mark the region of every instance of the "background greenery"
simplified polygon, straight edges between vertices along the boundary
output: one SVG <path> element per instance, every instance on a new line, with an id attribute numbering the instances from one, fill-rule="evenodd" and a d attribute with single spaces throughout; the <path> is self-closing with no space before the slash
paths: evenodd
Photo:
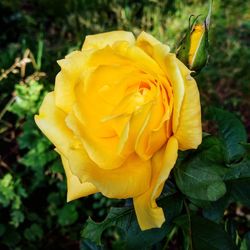
<path id="1" fill-rule="evenodd" d="M 145 30 L 170 46 L 174 52 L 188 25 L 188 19 L 191 14 L 206 14 L 209 1 L 153 0 L 149 1 L 115 0 L 1 0 L 0 5 L 0 162 L 0 249 L 68 249 L 99 249 L 90 241 L 79 241 L 81 231 L 88 215 L 98 222 L 104 219 L 111 205 L 121 206 L 124 201 L 110 200 L 98 194 L 66 204 L 66 190 L 64 173 L 59 159 L 52 146 L 35 125 L 33 117 L 37 111 L 43 96 L 53 88 L 55 77 L 59 70 L 56 60 L 60 59 L 73 50 L 80 48 L 86 34 L 90 34 L 119 29 L 133 31 L 136 35 Z M 225 133 L 229 128 L 222 128 L 220 124 L 226 121 L 231 127 L 231 132 L 238 136 L 233 143 L 247 141 L 243 126 L 229 114 L 216 110 L 207 112 L 208 105 L 219 106 L 235 113 L 243 122 L 249 137 L 250 133 L 250 72 L 249 68 L 250 48 L 250 1 L 240 0 L 214 0 L 210 37 L 210 53 L 209 64 L 197 77 L 200 91 L 204 116 L 204 132 L 216 133 L 216 126 L 207 120 L 215 120 L 221 129 L 222 140 L 212 136 L 206 137 L 197 155 L 186 162 L 186 155 L 180 158 L 178 165 L 166 187 L 165 194 L 159 202 L 166 205 L 166 213 L 169 219 L 165 225 L 163 231 L 153 231 L 153 234 L 136 234 L 138 225 L 134 224 L 124 240 L 120 231 L 115 226 L 125 227 L 125 222 L 131 219 L 134 215 L 130 207 L 113 209 L 109 215 L 111 219 L 102 224 L 104 246 L 109 249 L 150 249 L 153 243 L 153 249 L 183 249 L 193 244 L 195 249 L 206 249 L 206 245 L 203 241 L 189 242 L 187 225 L 191 227 L 196 239 L 205 239 L 212 231 L 221 236 L 223 248 L 212 245 L 208 249 L 230 249 L 237 245 L 243 250 L 250 248 L 249 176 L 249 157 L 237 146 L 238 155 L 232 155 L 232 149 Z M 228 172 L 223 168 L 218 171 L 215 165 L 205 177 L 202 184 L 185 179 L 181 173 L 188 171 L 201 177 L 199 170 L 194 171 L 193 166 L 203 166 L 205 153 L 211 166 L 211 159 L 217 155 L 216 162 L 231 168 L 235 164 L 239 167 Z M 98 232 L 95 224 L 89 221 L 83 232 L 84 237 L 96 242 L 100 240 L 102 231 Z M 124 221 L 117 221 L 116 214 L 123 214 Z M 203 236 L 199 234 L 201 228 L 207 228 Z M 221 241 L 211 235 L 210 242 Z M 144 246 L 135 244 L 132 242 L 146 242 Z M 174 227 L 168 224 L 174 218 Z M 222 155 L 225 147 L 227 156 Z M 211 187 L 215 180 L 217 185 Z M 191 186 L 187 185 L 188 181 L 192 182 Z M 185 209 L 190 212 L 182 214 Z M 131 240 L 132 235 L 138 235 Z"/>

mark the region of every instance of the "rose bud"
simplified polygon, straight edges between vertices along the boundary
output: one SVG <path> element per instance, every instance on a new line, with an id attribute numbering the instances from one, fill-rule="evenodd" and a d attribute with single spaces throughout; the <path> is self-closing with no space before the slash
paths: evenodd
<path id="1" fill-rule="evenodd" d="M 190 17 L 189 22 L 189 27 L 185 35 L 185 36 L 181 42 L 179 47 L 177 51 L 177 56 L 190 70 L 195 72 L 197 73 L 206 65 L 208 58 L 208 32 L 210 20 L 211 12 L 211 6 L 212 2 L 211 0 L 210 5 L 209 12 L 205 20 L 202 24 L 199 24 L 198 21 L 199 16 L 196 17 L 192 23 L 191 25 L 190 23 L 191 19 L 193 16 Z"/>

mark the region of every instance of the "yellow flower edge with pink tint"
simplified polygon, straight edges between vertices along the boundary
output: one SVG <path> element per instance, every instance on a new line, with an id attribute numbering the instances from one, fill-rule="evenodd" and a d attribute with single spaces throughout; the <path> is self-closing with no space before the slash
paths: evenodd
<path id="1" fill-rule="evenodd" d="M 131 32 L 119 31 L 114 31 L 100 34 L 87 36 L 81 51 L 75 51 L 71 53 L 64 59 L 58 61 L 61 69 L 57 76 L 54 91 L 47 94 L 40 108 L 39 115 L 35 116 L 36 124 L 55 146 L 56 150 L 61 156 L 67 179 L 67 186 L 68 190 L 67 199 L 69 201 L 98 192 L 108 197 L 121 199 L 132 198 L 140 228 L 144 230 L 161 226 L 165 220 L 162 208 L 158 207 L 156 200 L 160 195 L 164 185 L 176 161 L 179 150 L 196 149 L 201 142 L 202 136 L 199 92 L 195 81 L 190 75 L 190 70 L 171 53 L 168 47 L 143 31 L 136 39 Z"/>

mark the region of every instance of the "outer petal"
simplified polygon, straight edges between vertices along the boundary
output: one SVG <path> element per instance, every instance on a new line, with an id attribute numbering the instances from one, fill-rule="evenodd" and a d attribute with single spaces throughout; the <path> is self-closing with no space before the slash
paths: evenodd
<path id="1" fill-rule="evenodd" d="M 61 154 L 62 161 L 66 175 L 67 179 L 67 200 L 68 202 L 78 198 L 87 196 L 94 193 L 98 192 L 98 191 L 94 185 L 90 183 L 86 182 L 81 183 L 78 178 L 77 176 L 73 175 L 69 166 L 69 163 L 67 159 L 62 155 Z"/>
<path id="2" fill-rule="evenodd" d="M 179 123 L 180 111 L 181 109 L 184 96 L 185 89 L 184 80 L 178 64 L 178 60 L 174 54 L 169 53 L 165 58 L 166 65 L 165 63 L 165 65 L 167 69 L 167 77 L 172 86 L 173 90 L 174 106 L 173 112 L 173 116 L 172 120 L 173 124 L 172 128 L 174 133 L 176 132 Z"/>
<path id="3" fill-rule="evenodd" d="M 160 56 L 160 54 L 163 56 L 168 53 L 169 53 L 170 49 L 168 45 L 163 44 L 155 38 L 149 34 L 143 31 L 138 37 L 136 41 L 136 45 L 143 49 L 146 53 L 155 59 L 157 59 L 158 55 Z"/>
<path id="4" fill-rule="evenodd" d="M 200 144 L 202 140 L 202 130 L 201 117 L 200 102 L 199 91 L 196 84 L 195 80 L 190 76 L 190 72 L 182 62 L 178 61 L 178 64 L 183 78 L 185 82 L 185 93 L 182 105 L 180 112 L 178 128 L 175 133 L 175 136 L 178 140 L 179 144 L 179 148 L 182 150 L 193 149 L 197 148 Z"/>
<path id="5" fill-rule="evenodd" d="M 88 169 L 89 178 L 86 180 L 91 182 L 106 196 L 112 198 L 129 198 L 137 196 L 143 193 L 148 189 L 150 185 L 151 175 L 151 162 L 141 160 L 136 154 L 132 154 L 127 160 L 121 168 L 110 170 L 105 170 L 98 168 L 94 168 Z"/>
<path id="6" fill-rule="evenodd" d="M 121 43 L 116 43 L 113 47 L 114 51 L 119 55 L 129 60 L 131 64 L 138 68 L 142 71 L 148 73 L 155 78 L 163 77 L 164 73 L 155 60 L 144 51 L 144 50 L 137 46 L 128 46 L 128 44 L 120 42 Z"/>
<path id="7" fill-rule="evenodd" d="M 81 148 L 76 148 L 70 152 L 65 157 L 68 159 L 69 165 L 73 173 L 77 175 L 82 182 L 86 182 L 91 183 L 101 192 L 106 196 L 110 198 L 128 198 L 137 196 L 143 193 L 148 189 L 150 185 L 151 175 L 151 161 L 143 161 L 137 156 L 135 154 L 130 156 L 126 161 L 120 168 L 109 170 L 102 169 L 95 165 L 89 158 L 84 150 L 80 147 Z"/>
<path id="8" fill-rule="evenodd" d="M 65 119 L 66 115 L 63 111 L 55 106 L 55 96 L 54 92 L 49 92 L 44 99 L 39 111 L 39 115 L 35 115 L 35 121 L 37 125 L 41 130 L 56 147 L 61 152 L 65 152 L 69 146 L 73 139 L 73 135 L 72 133 L 67 127 L 65 123 Z"/>
<path id="9" fill-rule="evenodd" d="M 156 227 L 161 227 L 161 226 L 165 220 L 164 214 L 162 209 L 158 207 L 155 200 L 160 194 L 162 190 L 164 183 L 168 177 L 171 170 L 176 162 L 178 149 L 178 143 L 175 137 L 170 137 L 165 150 L 164 148 L 155 154 L 152 161 L 152 171 L 153 171 L 152 175 L 151 186 L 149 190 L 143 194 L 135 198 L 134 199 L 134 205 L 138 221 L 140 226 L 142 230 L 144 230 Z"/>
<path id="10" fill-rule="evenodd" d="M 80 51 L 75 51 L 70 54 L 64 59 L 58 61 L 58 63 L 61 67 L 61 71 L 57 74 L 56 78 L 55 89 L 55 101 L 56 105 L 64 111 L 68 113 L 71 109 L 72 105 L 73 104 L 75 100 L 75 96 L 74 89 L 80 74 L 82 74 L 85 69 L 84 65 L 85 65 L 88 58 L 88 53 L 84 53 Z"/>
<path id="11" fill-rule="evenodd" d="M 100 49 L 105 47 L 108 45 L 112 46 L 115 42 L 120 41 L 125 41 L 129 43 L 130 44 L 134 44 L 135 40 L 134 36 L 131 32 L 121 31 L 114 31 L 110 32 L 107 32 L 94 35 L 90 35 L 86 36 L 82 49 L 82 50 L 95 49 Z"/>

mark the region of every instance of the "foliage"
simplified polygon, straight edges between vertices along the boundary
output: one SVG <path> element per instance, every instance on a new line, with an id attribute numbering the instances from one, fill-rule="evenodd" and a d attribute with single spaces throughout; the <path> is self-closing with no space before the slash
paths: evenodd
<path id="1" fill-rule="evenodd" d="M 80 47 L 86 34 L 122 29 L 130 30 L 137 34 L 143 29 L 170 45 L 174 52 L 188 25 L 188 17 L 192 15 L 207 14 L 207 1 L 201 0 L 184 1 L 180 0 L 169 1 L 95 0 L 57 0 L 53 1 L 43 0 L 34 1 L 2 0 L 0 4 L 0 54 L 0 149 L 0 249 L 79 249 L 125 249 L 235 249 L 245 250 L 250 248 L 249 217 L 250 145 L 246 142 L 249 137 L 250 119 L 249 104 L 250 96 L 249 45 L 250 27 L 248 11 L 250 7 L 248 1 L 214 1 L 209 37 L 210 49 L 209 65 L 196 77 L 199 84 L 204 115 L 203 127 L 205 132 L 202 145 L 195 151 L 182 152 L 158 202 L 163 208 L 167 219 L 162 228 L 145 231 L 140 231 L 130 201 L 111 200 L 98 194 L 66 204 L 66 185 L 64 173 L 60 160 L 49 142 L 41 133 L 36 126 L 33 118 L 45 94 L 53 88 L 55 76 L 59 69 L 55 61 L 62 58 L 69 52 Z M 212 105 L 235 112 L 237 116 L 217 108 L 207 108 Z M 79 242 L 81 229 L 82 240 Z"/>

